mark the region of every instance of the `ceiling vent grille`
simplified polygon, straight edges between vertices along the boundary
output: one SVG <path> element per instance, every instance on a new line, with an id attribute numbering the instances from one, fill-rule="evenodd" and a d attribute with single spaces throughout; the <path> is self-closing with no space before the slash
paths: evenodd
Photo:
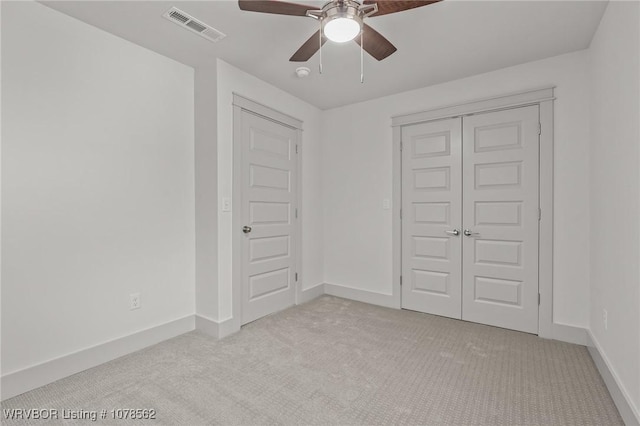
<path id="1" fill-rule="evenodd" d="M 212 27 L 207 25 L 175 7 L 173 7 L 161 16 L 165 18 L 213 42 L 217 42 L 226 37 L 226 35 Z"/>

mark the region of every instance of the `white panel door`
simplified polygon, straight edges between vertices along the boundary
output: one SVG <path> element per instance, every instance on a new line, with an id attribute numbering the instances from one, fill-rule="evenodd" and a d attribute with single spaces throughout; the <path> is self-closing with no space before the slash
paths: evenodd
<path id="1" fill-rule="evenodd" d="M 295 304 L 296 230 L 295 221 L 297 201 L 297 161 L 296 156 L 297 130 L 248 112 L 242 111 L 242 217 L 243 229 L 233 231 L 243 233 L 242 256 L 242 325 Z"/>
<path id="2" fill-rule="evenodd" d="M 532 333 L 538 333 L 538 236 L 539 214 L 539 116 L 538 105 L 463 117 L 463 280 L 462 319 Z"/>
<path id="3" fill-rule="evenodd" d="M 402 130 L 402 302 L 403 308 L 455 318 L 461 317 L 461 205 L 461 118 L 405 126 Z"/>

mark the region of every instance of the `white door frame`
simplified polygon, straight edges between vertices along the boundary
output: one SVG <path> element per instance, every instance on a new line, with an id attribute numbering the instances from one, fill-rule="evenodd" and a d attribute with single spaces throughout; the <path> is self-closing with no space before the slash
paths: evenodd
<path id="1" fill-rule="evenodd" d="M 302 216 L 301 212 L 302 198 L 302 121 L 286 114 L 235 93 L 233 93 L 233 178 L 232 201 L 232 319 L 231 328 L 238 331 L 241 326 L 242 298 L 242 225 L 242 172 L 242 112 L 246 111 L 289 127 L 296 130 L 296 142 L 298 147 L 297 156 L 297 202 L 295 207 L 298 213 L 296 223 L 296 231 L 297 235 L 295 248 L 297 280 L 295 284 L 295 304 L 299 304 L 302 278 Z"/>
<path id="2" fill-rule="evenodd" d="M 553 323 L 553 143 L 553 117 L 554 85 L 542 88 L 509 94 L 503 96 L 472 101 L 461 104 L 451 105 L 429 110 L 392 117 L 393 137 L 393 154 L 392 158 L 393 178 L 392 187 L 393 209 L 392 217 L 393 277 L 392 295 L 394 307 L 401 308 L 401 289 L 400 278 L 402 271 L 401 244 L 402 230 L 400 209 L 402 205 L 402 182 L 401 145 L 402 126 L 442 119 L 532 105 L 539 105 L 540 122 L 541 126 L 540 143 L 539 198 L 541 213 L 539 228 L 539 291 L 540 295 L 538 336 L 546 338 L 556 338 L 567 341 L 576 340 L 569 337 L 565 326 Z"/>

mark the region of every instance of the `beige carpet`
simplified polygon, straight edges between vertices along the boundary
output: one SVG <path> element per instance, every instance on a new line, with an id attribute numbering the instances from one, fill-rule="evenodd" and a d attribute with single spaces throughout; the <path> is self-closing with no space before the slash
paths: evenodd
<path id="1" fill-rule="evenodd" d="M 120 408 L 153 408 L 158 413 L 155 421 L 81 421 L 80 424 L 225 424 L 473 425 L 618 425 L 622 421 L 586 349 L 580 346 L 541 339 L 535 336 L 413 312 L 388 309 L 328 296 L 324 296 L 307 304 L 295 307 L 247 325 L 238 333 L 220 341 L 192 332 L 3 402 L 2 408 L 44 408 L 98 410 Z"/>

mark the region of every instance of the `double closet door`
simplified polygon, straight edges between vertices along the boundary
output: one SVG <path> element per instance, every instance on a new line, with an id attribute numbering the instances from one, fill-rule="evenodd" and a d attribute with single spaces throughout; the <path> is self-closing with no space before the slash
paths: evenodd
<path id="1" fill-rule="evenodd" d="M 404 126 L 402 132 L 402 308 L 537 334 L 538 326 L 539 140 L 539 109 L 537 105 Z"/>

